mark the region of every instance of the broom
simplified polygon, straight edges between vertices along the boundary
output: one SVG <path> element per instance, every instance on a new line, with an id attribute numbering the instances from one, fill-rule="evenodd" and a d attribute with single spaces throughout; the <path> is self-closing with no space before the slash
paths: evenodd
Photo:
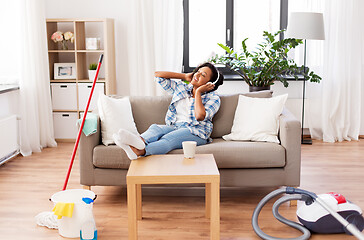
<path id="1" fill-rule="evenodd" d="M 91 91 L 89 97 L 84 113 L 83 117 L 79 130 L 77 137 L 72 154 L 71 160 L 63 187 L 63 191 L 66 189 L 68 182 L 70 174 L 73 164 L 74 160 L 77 150 L 82 131 L 87 114 L 88 110 L 92 97 L 96 82 L 99 72 L 103 58 L 103 54 L 101 54 L 99 60 L 97 68 L 95 77 L 93 83 Z"/>
<path id="2" fill-rule="evenodd" d="M 99 59 L 97 68 L 95 76 L 90 94 L 88 100 L 84 113 L 80 127 L 78 133 L 75 144 L 73 150 L 71 158 L 66 177 L 62 190 L 62 191 L 66 190 L 69 178 L 74 161 L 77 150 L 85 121 L 90 103 L 92 98 L 93 93 L 98 76 L 99 72 L 102 62 L 103 58 L 103 54 L 101 54 Z M 52 213 L 54 212 L 43 212 L 38 214 L 35 218 L 38 225 L 56 229 L 58 228 L 56 218 L 58 217 Z"/>

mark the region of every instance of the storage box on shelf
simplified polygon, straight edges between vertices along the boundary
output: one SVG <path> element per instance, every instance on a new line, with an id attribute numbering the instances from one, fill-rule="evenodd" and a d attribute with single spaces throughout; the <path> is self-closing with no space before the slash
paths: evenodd
<path id="1" fill-rule="evenodd" d="M 92 83 L 88 77 L 88 67 L 90 63 L 97 63 L 99 58 L 100 54 L 104 53 L 104 58 L 90 106 L 89 111 L 95 109 L 98 95 L 102 92 L 108 94 L 116 94 L 115 54 L 114 31 L 114 23 L 113 19 L 46 19 L 47 33 L 50 79 L 51 87 L 52 103 L 54 115 L 54 119 L 55 139 L 60 140 L 73 141 L 76 137 L 78 131 L 75 131 L 76 121 L 81 116 L 80 113 L 84 111 L 86 106 L 89 94 L 92 87 Z M 67 50 L 64 50 L 61 43 L 56 43 L 51 40 L 51 36 L 55 31 L 60 31 L 64 33 L 69 31 L 74 34 L 74 42 L 67 41 Z M 74 67 L 69 68 L 70 71 L 76 71 L 76 75 L 65 73 L 58 73 L 59 66 L 54 67 L 56 63 L 73 63 Z M 100 41 L 99 45 L 101 49 L 86 49 L 86 38 L 96 38 Z M 57 75 L 55 77 L 55 69 Z"/>
<path id="2" fill-rule="evenodd" d="M 78 83 L 78 99 L 79 107 L 80 111 L 83 111 L 86 107 L 89 95 L 91 91 L 92 87 L 92 83 L 87 83 L 81 82 L 83 83 Z M 99 95 L 104 92 L 105 86 L 104 88 L 105 83 L 96 83 L 93 94 L 93 96 L 90 103 L 89 108 L 88 110 L 91 111 L 95 109 L 97 104 L 97 100 Z"/>
<path id="3" fill-rule="evenodd" d="M 78 116 L 77 112 L 53 112 L 54 132 L 56 138 L 65 140 L 66 139 L 71 139 L 76 138 L 77 134 L 77 129 L 76 122 L 78 118 Z"/>
<path id="4" fill-rule="evenodd" d="M 77 88 L 76 83 L 51 83 L 52 103 L 52 107 L 54 111 L 76 111 L 78 110 L 77 101 Z"/>

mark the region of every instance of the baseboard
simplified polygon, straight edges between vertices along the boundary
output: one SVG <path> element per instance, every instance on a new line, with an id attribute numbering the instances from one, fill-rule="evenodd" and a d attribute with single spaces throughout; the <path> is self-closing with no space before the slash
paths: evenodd
<path id="1" fill-rule="evenodd" d="M 304 134 L 303 137 L 306 138 L 311 138 L 311 136 L 309 135 Z M 358 139 L 364 139 L 364 135 L 359 135 Z"/>
<path id="2" fill-rule="evenodd" d="M 19 152 L 21 151 L 17 150 L 12 153 L 8 155 L 1 159 L 0 160 L 0 166 L 4 164 L 12 159 L 16 157 L 21 153 Z"/>

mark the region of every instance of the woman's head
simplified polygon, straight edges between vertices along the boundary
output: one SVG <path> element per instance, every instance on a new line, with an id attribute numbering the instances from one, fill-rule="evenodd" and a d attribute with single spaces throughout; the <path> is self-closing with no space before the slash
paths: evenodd
<path id="1" fill-rule="evenodd" d="M 217 90 L 219 86 L 223 84 L 224 77 L 220 71 L 212 64 L 208 62 L 202 64 L 195 68 L 193 72 L 192 83 L 194 80 L 195 84 L 200 83 L 200 85 L 206 84 L 207 82 L 211 82 L 215 85 L 214 89 L 209 92 Z"/>

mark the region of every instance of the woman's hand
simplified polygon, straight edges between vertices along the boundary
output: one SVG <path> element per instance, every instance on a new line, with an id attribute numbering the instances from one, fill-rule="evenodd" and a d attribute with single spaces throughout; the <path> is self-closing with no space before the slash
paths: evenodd
<path id="1" fill-rule="evenodd" d="M 186 73 L 185 75 L 185 79 L 183 79 L 187 81 L 190 82 L 192 81 L 193 73 L 193 72 L 189 73 Z"/>
<path id="2" fill-rule="evenodd" d="M 215 85 L 213 83 L 209 82 L 207 82 L 207 83 L 201 86 L 196 89 L 196 92 L 200 92 L 198 93 L 202 94 L 209 91 L 214 89 Z"/>

